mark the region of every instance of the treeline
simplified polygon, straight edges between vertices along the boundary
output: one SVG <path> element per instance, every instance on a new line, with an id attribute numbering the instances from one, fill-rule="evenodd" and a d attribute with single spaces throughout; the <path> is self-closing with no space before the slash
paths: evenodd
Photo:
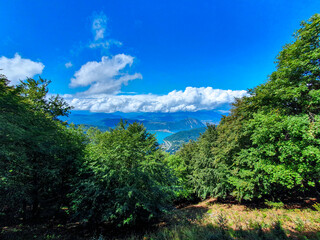
<path id="1" fill-rule="evenodd" d="M 47 94 L 49 81 L 29 79 L 17 86 L 10 86 L 5 76 L 1 76 L 0 83 L 0 224 L 5 225 L 22 222 L 27 223 L 37 223 L 54 218 L 80 221 L 97 228 L 102 222 L 117 226 L 132 225 L 144 222 L 149 222 L 156 218 L 169 207 L 176 187 L 174 174 L 164 163 L 164 154 L 158 146 L 155 136 L 147 132 L 143 126 L 137 123 L 128 125 L 121 121 L 115 129 L 104 132 L 92 128 L 86 130 L 61 122 L 58 117 L 68 115 L 71 108 L 59 96 L 48 98 Z"/>
<path id="2" fill-rule="evenodd" d="M 17 86 L 11 86 L 5 76 L 0 76 L 0 224 L 34 223 L 55 218 L 61 221 L 80 221 L 94 227 L 105 224 L 119 227 L 151 222 L 169 210 L 175 201 L 188 199 L 198 196 L 202 198 L 210 196 L 225 198 L 231 196 L 240 200 L 269 200 L 276 201 L 288 198 L 313 194 L 319 194 L 320 162 L 320 15 L 315 15 L 307 22 L 302 22 L 301 27 L 294 35 L 296 41 L 285 46 L 277 58 L 277 70 L 271 74 L 267 82 L 249 91 L 248 96 L 236 100 L 229 116 L 225 116 L 218 126 L 210 125 L 197 141 L 190 142 L 174 155 L 165 154 L 159 147 L 154 135 L 148 133 L 144 127 L 138 123 L 128 124 L 121 122 L 113 130 L 102 132 L 95 128 L 83 129 L 60 121 L 59 117 L 68 115 L 71 109 L 60 96 L 48 98 L 48 80 L 28 79 Z"/>

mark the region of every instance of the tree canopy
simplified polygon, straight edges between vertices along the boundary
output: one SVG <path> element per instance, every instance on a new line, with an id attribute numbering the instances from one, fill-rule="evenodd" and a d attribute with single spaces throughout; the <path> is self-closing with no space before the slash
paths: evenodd
<path id="1" fill-rule="evenodd" d="M 201 159 L 202 165 L 195 168 L 198 173 L 193 175 L 196 186 L 199 182 L 202 189 L 208 189 L 202 195 L 222 196 L 233 195 L 239 199 L 281 199 L 308 193 L 315 192 L 319 189 L 320 173 L 320 118 L 319 114 L 320 98 L 320 15 L 316 14 L 307 21 L 303 21 L 300 28 L 294 35 L 295 41 L 285 45 L 277 57 L 276 66 L 276 71 L 271 74 L 267 82 L 249 90 L 249 95 L 236 100 L 229 116 L 224 116 L 217 128 L 216 140 L 206 140 L 209 150 L 204 150 Z M 199 162 L 197 154 L 190 159 L 185 157 L 190 162 Z M 200 145 L 204 138 L 200 138 L 196 144 Z"/>

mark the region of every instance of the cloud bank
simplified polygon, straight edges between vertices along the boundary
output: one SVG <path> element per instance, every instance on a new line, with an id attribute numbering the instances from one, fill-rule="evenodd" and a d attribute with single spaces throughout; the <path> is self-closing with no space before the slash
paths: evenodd
<path id="1" fill-rule="evenodd" d="M 88 90 L 84 92 L 80 93 L 80 95 L 110 94 L 118 94 L 122 86 L 127 84 L 131 80 L 137 79 L 141 79 L 142 75 L 139 73 L 135 73 L 131 75 L 123 71 L 127 66 L 131 66 L 134 58 L 131 56 L 123 54 L 119 54 L 110 58 L 106 56 L 102 57 L 100 62 L 95 61 L 89 62 L 81 66 L 80 70 L 75 72 L 74 76 L 71 80 L 70 87 L 81 87 L 90 86 Z"/>
<path id="2" fill-rule="evenodd" d="M 24 80 L 28 77 L 32 78 L 33 76 L 37 74 L 41 74 L 45 66 L 40 62 L 35 62 L 29 59 L 25 59 L 21 57 L 17 52 L 13 58 L 8 58 L 4 56 L 0 57 L 0 69 L 2 69 L 0 73 L 5 75 L 11 83 L 11 84 L 15 84 L 19 83 L 20 80 Z"/>
<path id="3" fill-rule="evenodd" d="M 101 112 L 110 113 L 119 111 L 128 113 L 129 112 L 170 112 L 187 111 L 210 110 L 217 109 L 233 102 L 235 98 L 239 98 L 247 95 L 247 91 L 243 90 L 228 90 L 214 89 L 211 87 L 202 87 L 198 88 L 192 87 L 188 87 L 183 91 L 172 91 L 166 95 L 156 95 L 152 94 L 140 95 L 102 95 L 98 96 L 76 97 L 65 96 L 70 105 L 74 106 L 76 110 L 87 110 L 93 112 Z"/>

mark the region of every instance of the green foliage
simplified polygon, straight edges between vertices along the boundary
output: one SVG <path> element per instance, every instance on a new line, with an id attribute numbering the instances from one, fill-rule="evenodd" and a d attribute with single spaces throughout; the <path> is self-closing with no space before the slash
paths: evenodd
<path id="1" fill-rule="evenodd" d="M 266 199 L 279 200 L 286 197 L 301 195 L 307 193 L 319 193 L 320 185 L 320 70 L 320 15 L 316 14 L 307 21 L 301 23 L 301 27 L 294 35 L 295 41 L 284 46 L 277 58 L 277 70 L 271 74 L 267 82 L 249 91 L 247 96 L 236 100 L 229 116 L 223 117 L 219 125 L 215 130 L 209 129 L 193 144 L 195 151 L 191 154 L 184 154 L 176 153 L 191 167 L 190 176 L 195 192 L 204 198 L 208 195 L 224 197 L 231 194 L 239 200 Z"/>
<path id="2" fill-rule="evenodd" d="M 284 207 L 284 203 L 282 202 L 274 202 L 266 200 L 265 203 L 268 207 L 278 209 L 280 209 Z"/>
<path id="3" fill-rule="evenodd" d="M 320 85 L 319 80 L 320 74 L 319 70 L 320 48 L 320 15 L 315 15 L 307 22 L 302 22 L 302 28 L 298 30 L 295 36 L 296 41 L 285 46 L 278 56 L 277 69 L 270 77 L 268 82 L 259 86 L 251 91 L 251 96 L 243 99 L 241 107 L 252 113 L 248 117 L 239 121 L 242 123 L 240 137 L 244 137 L 247 144 L 243 146 L 233 156 L 232 175 L 228 180 L 234 188 L 232 193 L 239 199 L 247 199 L 273 197 L 273 199 L 318 189 L 320 177 L 320 153 L 319 149 L 320 143 L 319 93 Z"/>
<path id="4" fill-rule="evenodd" d="M 165 156 L 164 162 L 172 171 L 177 178 L 176 194 L 175 192 L 175 194 L 177 199 L 185 199 L 189 198 L 192 193 L 192 189 L 190 189 L 187 176 L 188 176 L 187 169 L 187 165 L 183 164 L 182 160 L 179 156 L 175 155 L 172 155 L 167 153 Z"/>
<path id="5" fill-rule="evenodd" d="M 60 96 L 48 98 L 48 81 L 43 79 L 28 79 L 16 87 L 10 85 L 4 76 L 0 75 L 0 222 L 10 223 L 22 218 L 25 222 L 30 219 L 35 220 L 48 216 L 53 216 L 64 210 L 68 215 L 72 213 L 75 217 L 96 227 L 105 223 L 119 226 L 130 225 L 151 221 L 167 210 L 173 198 L 190 198 L 195 194 L 203 198 L 208 196 L 225 197 L 231 194 L 239 200 L 264 200 L 269 207 L 279 208 L 283 206 L 281 199 L 319 193 L 320 185 L 320 15 L 316 14 L 307 21 L 301 23 L 301 27 L 294 35 L 295 41 L 284 46 L 277 58 L 277 69 L 270 76 L 267 82 L 248 91 L 248 96 L 236 100 L 229 116 L 224 116 L 218 126 L 208 125 L 206 131 L 195 141 L 191 141 L 183 146 L 175 155 L 166 155 L 160 150 L 154 135 L 148 133 L 142 125 L 135 123 L 128 125 L 121 121 L 115 129 L 104 132 L 91 128 L 84 133 L 82 129 L 69 126 L 59 120 L 59 116 L 67 116 L 71 108 Z M 226 239 L 235 237 L 257 239 L 266 237 L 260 225 L 248 224 L 256 230 L 252 232 L 235 231 L 228 229 L 226 219 L 221 214 L 218 218 L 218 227 L 209 226 L 204 229 L 193 227 L 176 231 L 167 230 L 161 233 L 160 239 Z M 287 239 L 280 223 L 278 221 L 267 234 L 272 239 Z M 305 223 L 297 219 L 296 231 L 304 231 Z M 189 119 L 187 124 L 202 125 Z M 314 205 L 317 210 L 320 206 Z"/>
<path id="6" fill-rule="evenodd" d="M 34 106 L 38 106 L 38 99 L 45 98 L 46 89 L 36 84 L 29 88 L 29 83 L 36 83 L 30 80 L 19 87 L 14 87 L 8 86 L 8 82 L 4 76 L 0 81 L 0 180 L 0 212 L 5 213 L 6 222 L 22 217 L 24 221 L 29 218 L 36 219 L 40 216 L 48 215 L 52 215 L 59 209 L 59 205 L 66 204 L 67 200 L 66 196 L 71 190 L 71 186 L 80 163 L 81 155 L 84 144 L 84 138 L 82 131 L 72 128 L 67 128 L 59 121 L 55 120 L 58 115 L 46 111 Z M 47 100 L 41 103 L 44 109 L 49 109 L 52 104 L 52 100 Z M 44 94 L 37 95 L 32 93 L 42 91 Z M 27 88 L 30 94 L 25 94 Z M 45 212 L 40 210 L 45 208 Z"/>
<path id="7" fill-rule="evenodd" d="M 315 203 L 313 206 L 316 210 L 320 212 L 320 204 L 319 203 Z"/>
<path id="8" fill-rule="evenodd" d="M 217 135 L 217 130 L 215 125 L 208 125 L 206 130 L 199 138 L 197 144 L 197 150 L 193 156 L 192 162 L 192 168 L 191 181 L 193 185 L 194 191 L 198 196 L 204 198 L 210 195 L 220 195 L 219 190 L 221 182 L 219 180 L 224 172 L 224 165 L 217 166 L 214 160 L 214 155 L 212 151 L 216 143 Z"/>
<path id="9" fill-rule="evenodd" d="M 147 133 L 144 127 L 138 123 L 134 123 L 127 126 L 124 122 L 120 122 L 118 126 L 109 132 L 101 132 L 96 129 L 89 129 L 87 133 L 89 135 L 90 141 L 86 149 L 86 173 L 87 177 L 80 183 L 77 191 L 73 194 L 74 200 L 74 209 L 77 216 L 84 221 L 87 221 L 94 224 L 108 223 L 120 226 L 128 224 L 134 224 L 144 221 L 149 221 L 157 217 L 167 208 L 173 194 L 173 190 L 171 186 L 175 186 L 175 180 L 171 175 L 171 171 L 167 169 L 163 161 L 164 156 L 158 148 L 158 145 L 154 135 Z"/>
<path id="10" fill-rule="evenodd" d="M 20 83 L 17 88 L 20 90 L 20 93 L 29 104 L 32 105 L 32 109 L 38 112 L 48 113 L 54 120 L 58 120 L 58 116 L 68 116 L 72 107 L 65 102 L 63 98 L 59 97 L 59 95 L 52 96 L 49 98 L 47 98 L 48 86 L 51 82 L 51 81 L 40 78 L 36 80 L 28 78 Z"/>
<path id="11" fill-rule="evenodd" d="M 260 113 L 255 115 L 253 119 L 249 121 L 246 130 L 251 135 L 252 147 L 241 150 L 235 160 L 234 176 L 230 178 L 230 182 L 236 187 L 234 194 L 245 199 L 258 198 L 265 196 L 270 195 L 276 198 L 282 195 L 290 189 L 295 192 L 298 191 L 306 191 L 313 188 L 319 180 L 320 165 L 319 136 L 320 122 L 318 116 L 315 116 L 316 122 L 310 122 L 307 115 L 289 116 L 285 116 L 278 114 L 273 114 L 265 115 Z"/>
<path id="12" fill-rule="evenodd" d="M 213 160 L 214 156 L 212 150 L 216 143 L 217 135 L 217 130 L 215 125 L 208 125 L 205 132 L 201 135 L 197 141 L 191 141 L 188 143 L 183 145 L 181 149 L 174 155 L 167 158 L 167 162 L 177 175 L 184 190 L 184 198 L 190 198 L 194 193 L 200 197 L 204 198 L 209 195 L 217 194 L 221 184 L 216 184 L 222 176 L 225 170 L 223 165 L 218 166 L 218 170 L 217 170 L 215 161 Z"/>

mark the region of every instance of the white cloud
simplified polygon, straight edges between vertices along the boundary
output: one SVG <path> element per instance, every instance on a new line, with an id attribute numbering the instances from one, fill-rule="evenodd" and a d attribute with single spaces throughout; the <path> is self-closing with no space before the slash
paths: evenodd
<path id="1" fill-rule="evenodd" d="M 89 48 L 97 48 L 101 47 L 107 49 L 109 49 L 112 45 L 121 46 L 122 46 L 122 42 L 118 41 L 119 40 L 110 39 L 108 40 L 107 40 L 103 42 L 94 42 L 89 45 Z"/>
<path id="2" fill-rule="evenodd" d="M 70 62 L 67 62 L 65 65 L 66 68 L 70 68 L 74 65 Z"/>
<path id="3" fill-rule="evenodd" d="M 96 14 L 94 20 L 93 18 L 92 29 L 94 37 L 94 41 L 89 44 L 89 48 L 100 48 L 109 49 L 112 45 L 119 46 L 117 47 L 122 46 L 122 42 L 119 41 L 114 39 L 106 39 L 106 36 L 109 35 L 107 23 L 108 23 L 108 19 L 105 14 L 101 13 L 97 15 Z"/>
<path id="4" fill-rule="evenodd" d="M 95 61 L 89 62 L 85 64 L 76 72 L 71 80 L 70 87 L 81 87 L 90 86 L 88 90 L 80 94 L 86 95 L 99 94 L 115 94 L 119 92 L 122 86 L 127 84 L 131 80 L 137 79 L 141 79 L 142 77 L 141 73 L 136 73 L 132 75 L 122 72 L 127 66 L 131 66 L 134 58 L 131 56 L 123 54 L 119 54 L 110 58 L 106 56 L 102 57 L 100 62 Z"/>
<path id="5" fill-rule="evenodd" d="M 198 88 L 192 87 L 188 87 L 183 91 L 178 91 L 174 90 L 166 95 L 155 95 L 151 94 L 141 95 L 101 95 L 81 97 L 67 97 L 66 99 L 70 105 L 74 106 L 76 110 L 88 110 L 94 112 L 107 112 L 107 113 L 120 111 L 121 112 L 169 112 L 188 111 L 209 110 L 222 108 L 234 101 L 234 98 L 239 98 L 248 94 L 245 90 L 237 90 L 239 91 L 229 90 L 214 89 L 211 87 L 204 87 Z"/>
<path id="6" fill-rule="evenodd" d="M 29 59 L 25 59 L 21 57 L 17 52 L 13 58 L 8 58 L 4 56 L 0 57 L 0 69 L 2 69 L 0 73 L 5 75 L 11 82 L 12 84 L 16 84 L 19 83 L 19 80 L 24 80 L 28 77 L 32 78 L 33 76 L 37 74 L 41 74 L 44 68 L 45 67 L 43 63 L 39 62 L 35 62 Z"/>
<path id="7" fill-rule="evenodd" d="M 92 25 L 92 29 L 94 34 L 94 40 L 96 41 L 105 37 L 105 33 L 107 28 L 107 22 L 108 20 L 106 16 L 102 13 L 98 15 L 94 18 Z"/>
<path id="8" fill-rule="evenodd" d="M 230 110 L 218 110 L 218 112 L 220 112 L 222 114 L 229 114 L 230 112 Z"/>

